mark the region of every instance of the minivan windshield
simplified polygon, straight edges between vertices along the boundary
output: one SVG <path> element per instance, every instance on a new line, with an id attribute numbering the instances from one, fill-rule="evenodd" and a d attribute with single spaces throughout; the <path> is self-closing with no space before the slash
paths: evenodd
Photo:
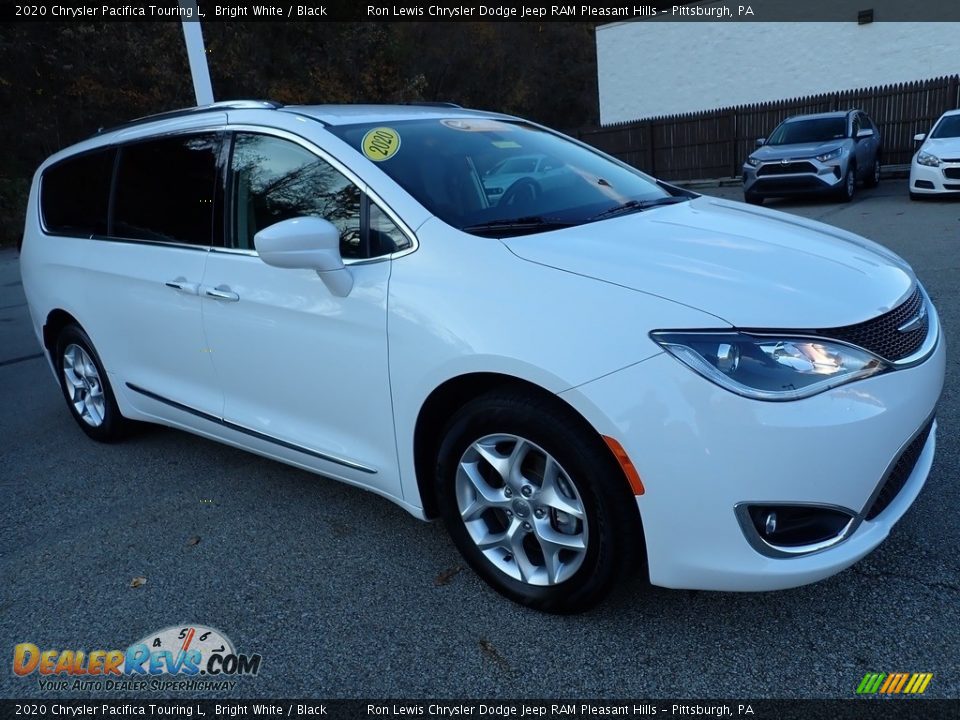
<path id="1" fill-rule="evenodd" d="M 692 196 L 667 189 L 652 178 L 552 132 L 523 122 L 486 118 L 457 117 L 392 121 L 327 127 L 330 131 L 378 164 L 381 169 L 435 215 L 450 225 L 473 234 L 499 237 L 532 233 L 572 226 L 685 200 Z"/>
<path id="2" fill-rule="evenodd" d="M 785 145 L 824 142 L 832 140 L 845 138 L 847 133 L 847 122 L 845 116 L 807 119 L 788 120 L 777 127 L 767 140 L 767 145 Z"/>

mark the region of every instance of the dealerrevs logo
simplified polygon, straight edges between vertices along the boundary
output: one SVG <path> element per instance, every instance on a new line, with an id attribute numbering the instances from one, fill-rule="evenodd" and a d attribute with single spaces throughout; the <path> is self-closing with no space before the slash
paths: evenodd
<path id="1" fill-rule="evenodd" d="M 170 626 L 148 635 L 124 650 L 41 649 L 33 643 L 20 643 L 14 647 L 13 672 L 21 678 L 37 674 L 40 688 L 46 690 L 231 690 L 236 684 L 235 677 L 258 675 L 262 659 L 260 654 L 238 654 L 229 638 L 215 629 L 198 625 Z M 173 676 L 181 679 L 160 679 L 160 676 Z"/>

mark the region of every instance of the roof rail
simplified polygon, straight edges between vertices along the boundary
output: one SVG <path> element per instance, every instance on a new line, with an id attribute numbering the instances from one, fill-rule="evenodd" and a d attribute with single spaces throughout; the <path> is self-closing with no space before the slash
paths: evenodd
<path id="1" fill-rule="evenodd" d="M 434 101 L 409 101 L 400 104 L 414 106 L 436 107 L 457 108 L 461 110 L 462 106 L 458 104 L 450 102 Z"/>
<path id="2" fill-rule="evenodd" d="M 276 109 L 284 106 L 280 102 L 270 101 L 248 100 L 227 100 L 205 105 L 164 112 L 138 118 L 130 121 L 106 128 L 102 127 L 98 129 L 96 135 L 115 131 L 154 121 L 188 116 L 214 110 L 247 109 Z"/>

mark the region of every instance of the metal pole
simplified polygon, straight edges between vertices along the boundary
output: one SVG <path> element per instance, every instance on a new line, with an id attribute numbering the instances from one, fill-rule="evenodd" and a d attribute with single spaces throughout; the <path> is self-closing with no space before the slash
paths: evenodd
<path id="1" fill-rule="evenodd" d="M 179 4 L 183 11 L 182 25 L 195 94 L 198 106 L 213 104 L 214 99 L 198 11 L 195 0 L 179 0 Z"/>

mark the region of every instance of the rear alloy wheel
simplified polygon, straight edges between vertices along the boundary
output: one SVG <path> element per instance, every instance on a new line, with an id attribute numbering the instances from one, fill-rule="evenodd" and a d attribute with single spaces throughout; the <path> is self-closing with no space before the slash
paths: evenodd
<path id="1" fill-rule="evenodd" d="M 448 424 L 438 459 L 437 495 L 444 520 L 456 545 L 470 566 L 497 591 L 518 602 L 548 612 L 575 612 L 592 606 L 607 593 L 641 546 L 638 511 L 622 472 L 598 436 L 558 401 L 505 391 L 488 394 L 465 405 Z"/>
<path id="2" fill-rule="evenodd" d="M 119 412 L 104 368 L 86 333 L 78 325 L 69 325 L 60 332 L 57 344 L 56 361 L 62 392 L 72 415 L 83 431 L 93 439 L 104 442 L 114 441 L 122 436 L 126 422 Z"/>

